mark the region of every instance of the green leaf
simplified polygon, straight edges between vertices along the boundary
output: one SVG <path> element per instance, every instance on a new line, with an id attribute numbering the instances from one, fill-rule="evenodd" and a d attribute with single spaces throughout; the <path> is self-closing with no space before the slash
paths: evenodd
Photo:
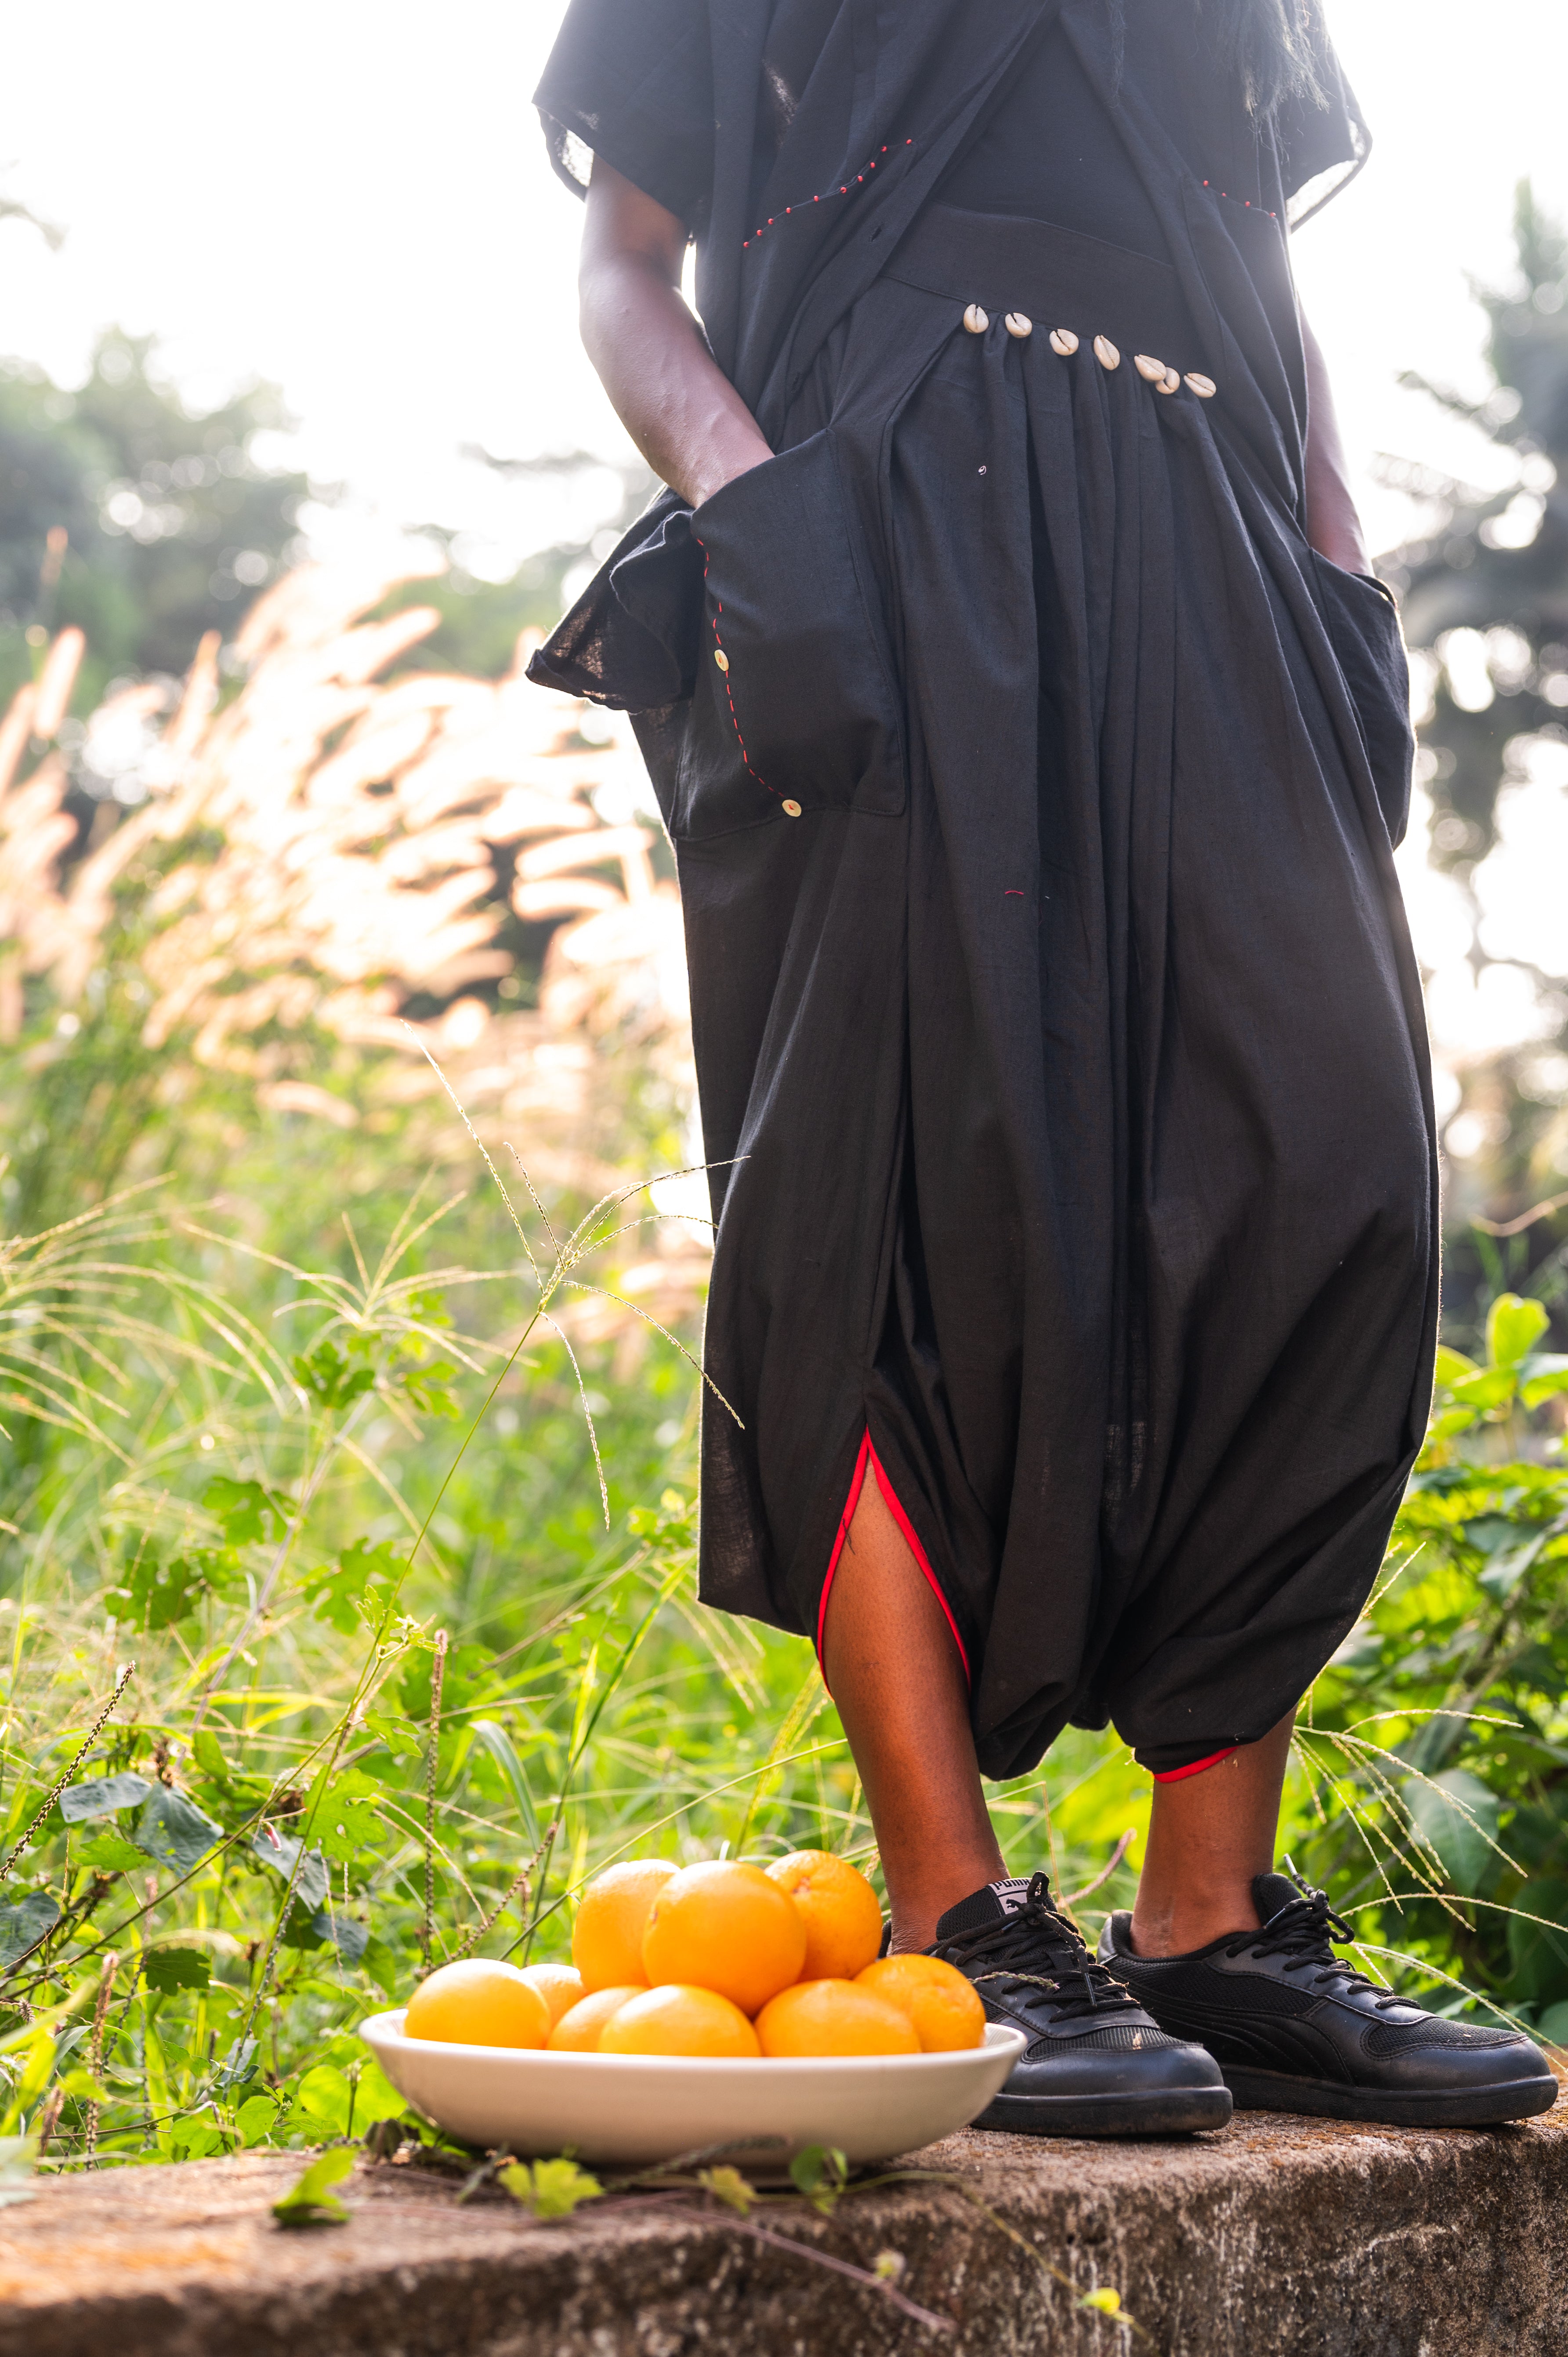
<path id="1" fill-rule="evenodd" d="M 352 2147 L 342 2147 L 322 2153 L 306 2169 L 291 2191 L 273 2206 L 273 2215 L 285 2227 L 347 2222 L 349 2213 L 345 2205 L 330 2190 L 352 2171 L 355 2156 Z"/>
<path id="2" fill-rule="evenodd" d="M 294 1872 L 295 1862 L 300 1857 L 301 1845 L 295 1838 L 279 1834 L 269 1822 L 255 1829 L 250 1843 L 251 1853 L 278 1873 L 286 1881 Z M 328 1897 L 329 1886 L 328 1867 L 319 1850 L 314 1848 L 305 1859 L 294 1885 L 295 1901 L 302 1910 L 312 1914 Z"/>
<path id="3" fill-rule="evenodd" d="M 146 1953 L 142 1973 L 147 1988 L 158 1994 L 183 1989 L 205 1989 L 211 1977 L 211 1959 L 205 1951 L 188 1946 L 169 1945 L 154 1948 Z"/>
<path id="4" fill-rule="evenodd" d="M 1464 1375 L 1476 1372 L 1476 1362 L 1444 1344 L 1437 1348 L 1434 1371 L 1436 1386 L 1444 1390 Z"/>
<path id="5" fill-rule="evenodd" d="M 270 2133 L 279 2113 L 279 2106 L 270 2095 L 258 2094 L 248 2097 L 235 2114 L 235 2129 L 242 2144 L 249 2147 L 263 2141 Z"/>
<path id="6" fill-rule="evenodd" d="M 155 1784 L 137 1821 L 134 1837 L 138 1847 L 166 1867 L 182 1876 L 191 1871 L 222 1837 L 222 1829 L 182 1793 L 170 1787 Z"/>
<path id="7" fill-rule="evenodd" d="M 385 1846 L 385 1834 L 379 1809 L 384 1795 L 382 1786 L 363 1770 L 356 1768 L 338 1772 L 324 1790 L 325 1769 L 313 1788 L 309 1800 L 315 1810 L 314 1830 L 322 1853 L 336 1864 L 350 1864 L 363 1852 L 379 1857 Z"/>
<path id="8" fill-rule="evenodd" d="M 348 2135 L 354 2092 L 346 2074 L 335 2066 L 323 2063 L 311 2068 L 302 2076 L 295 2092 L 295 2103 L 316 2126 L 332 2136 L 340 2136 Z"/>
<path id="9" fill-rule="evenodd" d="M 1510 1516 L 1488 1512 L 1464 1525 L 1463 1536 L 1466 1544 L 1483 1555 L 1488 1555 L 1519 1540 L 1522 1526 Z"/>
<path id="10" fill-rule="evenodd" d="M 359 2132 L 378 2120 L 402 2117 L 406 2108 L 406 2099 L 393 2087 L 375 2062 L 371 2060 L 360 2066 L 352 2115 L 354 2129 Z"/>
<path id="11" fill-rule="evenodd" d="M 513 1797 L 530 1848 L 538 1849 L 541 1838 L 536 1812 L 522 1764 L 506 1730 L 496 1720 L 482 1718 L 472 1722 L 473 1743 L 484 1749 L 497 1764 Z"/>
<path id="12" fill-rule="evenodd" d="M 541 2220 L 570 2216 L 583 2202 L 600 2197 L 604 2190 L 600 2182 L 568 2158 L 538 2160 L 531 2165 L 514 2163 L 498 2172 L 497 2180 L 506 2191 Z"/>
<path id="13" fill-rule="evenodd" d="M 238 1574 L 238 1565 L 230 1549 L 197 1549 L 162 1565 L 151 1555 L 138 1562 L 117 1594 L 128 1598 L 129 1610 L 125 1617 L 154 1631 L 175 1626 L 178 1621 L 193 1615 L 209 1595 L 221 1594 Z"/>
<path id="14" fill-rule="evenodd" d="M 790 2162 L 789 2172 L 799 2191 L 823 2215 L 831 2214 L 848 2179 L 847 2158 L 840 2148 L 817 2145 L 805 2147 Z"/>
<path id="15" fill-rule="evenodd" d="M 428 1369 L 417 1368 L 402 1371 L 397 1379 L 411 1404 L 421 1412 L 455 1419 L 461 1415 L 461 1405 L 448 1380 L 457 1370 L 447 1362 L 437 1362 Z"/>
<path id="16" fill-rule="evenodd" d="M 261 1542 L 275 1543 L 287 1528 L 293 1504 L 285 1496 L 269 1491 L 255 1480 L 241 1482 L 225 1476 L 216 1476 L 206 1484 L 201 1502 L 220 1521 L 228 1544 L 234 1546 Z"/>
<path id="17" fill-rule="evenodd" d="M 396 1999 L 403 1990 L 405 1978 L 401 1959 L 395 1951 L 373 1935 L 368 1942 L 361 1961 L 364 1968 L 389 1999 Z"/>
<path id="18" fill-rule="evenodd" d="M 228 2051 L 214 2075 L 212 2083 L 213 2093 L 221 2095 L 230 2095 L 254 2073 L 259 2048 L 257 2039 L 251 2037 L 237 2040 Z"/>
<path id="19" fill-rule="evenodd" d="M 297 1383 L 323 1407 L 339 1412 L 372 1388 L 376 1379 L 373 1368 L 353 1364 L 351 1358 L 330 1340 L 323 1338 L 306 1353 L 295 1356 L 290 1363 Z M 360 1344 L 361 1354 L 368 1344 Z"/>
<path id="20" fill-rule="evenodd" d="M 1551 1878 L 1532 1878 L 1515 1894 L 1508 1925 L 1509 1944 L 1513 1968 L 1510 1990 L 1526 2002 L 1544 2006 L 1568 2001 L 1568 1883 Z"/>
<path id="21" fill-rule="evenodd" d="M 1568 1391 L 1568 1356 L 1547 1354 L 1532 1354 L 1525 1360 L 1520 1371 L 1521 1395 L 1527 1407 L 1533 1409 L 1541 1405 L 1547 1398 Z"/>
<path id="22" fill-rule="evenodd" d="M 1512 1294 L 1503 1294 L 1494 1301 L 1488 1312 L 1486 1333 L 1488 1362 L 1495 1368 L 1515 1367 L 1530 1351 L 1550 1322 L 1548 1310 L 1539 1300 L 1526 1299 Z"/>
<path id="23" fill-rule="evenodd" d="M 59 1795 L 59 1812 L 68 1824 L 102 1819 L 145 1800 L 154 1788 L 149 1781 L 129 1770 L 116 1775 L 96 1777 L 68 1788 Z"/>
<path id="24" fill-rule="evenodd" d="M 335 1911 L 325 1904 L 311 1917 L 309 1928 L 318 1941 L 327 1943 L 335 1947 L 342 1963 L 350 1969 L 360 1963 L 370 1941 L 368 1925 L 339 1910 Z"/>
<path id="25" fill-rule="evenodd" d="M 401 1760 L 422 1757 L 425 1740 L 421 1731 L 406 1720 L 380 1713 L 371 1712 L 365 1714 L 364 1726 L 374 1735 Z"/>
<path id="26" fill-rule="evenodd" d="M 382 1542 L 372 1547 L 360 1539 L 344 1551 L 337 1564 L 311 1577 L 305 1584 L 305 1595 L 313 1604 L 317 1617 L 328 1622 L 342 1634 L 354 1635 L 362 1619 L 379 1621 L 390 1595 L 404 1573 L 407 1562 L 390 1543 Z"/>
<path id="27" fill-rule="evenodd" d="M 1451 1386 L 1450 1397 L 1456 1410 L 1463 1409 L 1474 1414 L 1482 1414 L 1503 1407 L 1513 1399 L 1516 1389 L 1516 1372 L 1511 1367 L 1487 1367 L 1459 1379 Z"/>
<path id="28" fill-rule="evenodd" d="M 1401 1794 L 1423 1838 L 1438 1856 L 1454 1892 L 1467 1896 L 1477 1895 L 1502 1863 L 1488 1842 L 1496 1840 L 1500 1803 L 1497 1795 L 1479 1779 L 1461 1769 L 1444 1771 L 1426 1781 L 1414 1778 L 1405 1780 Z"/>
<path id="29" fill-rule="evenodd" d="M 81 1843 L 73 1854 L 75 1863 L 103 1873 L 132 1871 L 145 1866 L 145 1855 L 115 1831 L 107 1831 L 89 1837 Z"/>
<path id="30" fill-rule="evenodd" d="M 40 1889 L 0 1909 L 0 1968 L 11 1966 L 37 1946 L 59 1919 L 61 1910 L 53 1897 Z"/>
<path id="31" fill-rule="evenodd" d="M 746 2217 L 759 2198 L 757 2191 L 739 2170 L 729 2165 L 698 2170 L 699 2181 L 708 2192 L 740 2216 Z"/>

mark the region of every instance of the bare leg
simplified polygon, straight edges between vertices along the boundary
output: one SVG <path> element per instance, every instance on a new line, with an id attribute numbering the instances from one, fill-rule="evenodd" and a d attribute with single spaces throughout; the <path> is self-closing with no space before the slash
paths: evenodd
<path id="1" fill-rule="evenodd" d="M 963 1669 L 943 1614 L 868 1468 L 831 1592 L 823 1641 L 825 1673 L 862 1779 L 878 1846 L 892 1916 L 892 1949 L 900 1952 L 930 1946 L 940 1914 L 983 1884 L 1007 1872 L 986 1811 L 972 1733 Z"/>
<path id="2" fill-rule="evenodd" d="M 1132 1922 L 1133 1952 L 1148 1957 L 1187 1953 L 1231 1931 L 1255 1927 L 1259 1920 L 1250 1888 L 1253 1876 L 1272 1868 L 1280 1801 L 1294 1713 L 1256 1742 L 1236 1750 L 1209 1770 L 1173 1783 L 1155 1785 L 1147 1847 Z"/>

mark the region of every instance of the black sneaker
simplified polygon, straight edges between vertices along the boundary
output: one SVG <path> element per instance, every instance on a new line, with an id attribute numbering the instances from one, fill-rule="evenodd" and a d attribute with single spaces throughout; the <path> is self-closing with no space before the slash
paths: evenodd
<path id="1" fill-rule="evenodd" d="M 940 1917 L 932 1954 L 954 1965 L 973 1983 L 992 2020 L 1024 2029 L 1030 2041 L 1001 2091 L 973 2126 L 1029 2135 L 1149 2136 L 1224 2127 L 1231 2116 L 1232 2100 L 1217 2066 L 1202 2047 L 1167 2035 L 1090 1953 L 1075 1928 L 1051 1907 L 1047 1878 L 1038 1873 L 1030 1879 L 1006 1878 L 984 1886 Z"/>
<path id="2" fill-rule="evenodd" d="M 1100 1954 L 1165 2029 L 1182 2038 L 1201 2040 L 1219 2063 L 1238 2106 L 1413 2126 L 1479 2126 L 1547 2112 L 1557 2099 L 1557 2083 L 1541 2051 L 1524 2034 L 1450 2022 L 1391 1992 L 1335 1956 L 1331 1942 L 1353 1936 L 1321 1891 L 1302 1893 L 1282 1874 L 1256 1876 L 1251 1888 L 1263 1928 L 1225 1936 L 1187 1955 L 1144 1959 L 1131 1949 L 1131 1915 L 1114 1913 L 1102 1930 Z"/>

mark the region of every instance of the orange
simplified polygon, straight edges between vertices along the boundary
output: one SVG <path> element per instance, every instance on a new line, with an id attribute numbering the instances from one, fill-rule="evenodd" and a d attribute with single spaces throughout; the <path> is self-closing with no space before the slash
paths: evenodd
<path id="1" fill-rule="evenodd" d="M 522 1967 L 523 1976 L 542 1994 L 549 2008 L 553 2026 L 585 1995 L 581 1975 L 572 1966 L 557 1963 L 543 1963 Z"/>
<path id="2" fill-rule="evenodd" d="M 646 1992 L 646 1983 L 601 1988 L 580 1999 L 558 2019 L 548 2041 L 553 2050 L 597 2052 L 600 2049 L 601 2033 L 614 2014 L 630 1999 Z"/>
<path id="3" fill-rule="evenodd" d="M 405 2011 L 404 2034 L 412 2038 L 505 2048 L 543 2048 L 552 2029 L 549 2008 L 543 1995 L 515 1967 L 499 1960 L 467 1959 L 441 1966 L 417 1987 Z"/>
<path id="4" fill-rule="evenodd" d="M 602 2053 L 717 2057 L 725 2059 L 758 2059 L 760 2051 L 756 2032 L 744 2014 L 726 1997 L 704 1986 L 665 1984 L 638 1993 L 618 2009 L 602 2032 L 599 2049 Z"/>
<path id="5" fill-rule="evenodd" d="M 757 1866 L 736 1862 L 707 1862 L 685 1868 L 660 1889 L 650 1911 L 642 1945 L 643 1975 L 653 1985 L 679 1984 L 714 1989 L 750 2016 L 800 1975 L 807 1948 L 806 1923 L 789 1896 Z"/>
<path id="6" fill-rule="evenodd" d="M 821 1977 L 787 1987 L 767 2005 L 757 2018 L 755 2029 L 765 2057 L 836 2056 L 918 2053 L 921 2049 L 918 2034 L 904 2010 L 850 1980 Z"/>
<path id="7" fill-rule="evenodd" d="M 642 1938 L 650 1908 L 659 1891 L 678 1871 L 667 1861 L 622 1861 L 605 1869 L 585 1890 L 578 1910 L 572 1943 L 573 1962 L 587 1992 L 608 1986 L 647 1982 L 641 1957 Z"/>
<path id="8" fill-rule="evenodd" d="M 878 1954 L 883 1929 L 880 1903 L 869 1881 L 847 1861 L 818 1849 L 794 1853 L 770 1865 L 765 1871 L 791 1896 L 807 1926 L 807 1951 L 800 1975 L 803 1980 L 852 1979 Z"/>
<path id="9" fill-rule="evenodd" d="M 972 1983 L 953 1966 L 937 1958 L 912 1953 L 881 1959 L 865 1967 L 856 1977 L 856 1986 L 897 2007 L 911 2022 L 924 2051 L 945 2051 L 974 2048 L 983 2042 L 986 2018 L 983 2003 Z"/>

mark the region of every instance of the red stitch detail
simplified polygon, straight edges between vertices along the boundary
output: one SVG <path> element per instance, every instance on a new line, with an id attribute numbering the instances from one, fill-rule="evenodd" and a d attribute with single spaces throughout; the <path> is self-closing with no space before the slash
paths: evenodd
<path id="1" fill-rule="evenodd" d="M 1025 897 L 1023 891 L 1016 888 L 1004 888 L 1004 897 Z"/>
<path id="2" fill-rule="evenodd" d="M 733 692 L 726 658 L 726 666 L 723 673 L 732 721 L 744 765 L 756 782 L 777 799 L 781 799 L 752 764 L 746 748 L 743 735 L 734 704 Z M 722 649 L 723 643 L 716 617 L 723 612 L 722 601 L 714 597 L 715 611 L 712 625 L 716 649 Z M 707 583 L 709 558 L 704 544 L 698 537 L 698 544 L 703 548 L 704 561 L 704 588 Z"/>
<path id="3" fill-rule="evenodd" d="M 785 209 L 785 216 L 770 217 L 743 242 L 743 250 L 748 249 L 751 242 L 760 238 L 768 227 L 776 225 L 778 220 L 792 215 L 794 208 L 791 204 Z M 852 182 L 841 185 L 836 193 L 848 195 L 854 186 L 863 185 L 867 173 L 876 168 L 876 158 L 872 158 Z M 822 194 L 812 195 L 811 201 L 814 205 L 822 201 Z M 911 136 L 906 140 L 906 147 L 915 145 Z M 884 156 L 890 151 L 886 145 L 880 152 Z M 804 209 L 804 199 L 800 208 Z M 825 193 L 831 196 L 832 190 Z"/>

